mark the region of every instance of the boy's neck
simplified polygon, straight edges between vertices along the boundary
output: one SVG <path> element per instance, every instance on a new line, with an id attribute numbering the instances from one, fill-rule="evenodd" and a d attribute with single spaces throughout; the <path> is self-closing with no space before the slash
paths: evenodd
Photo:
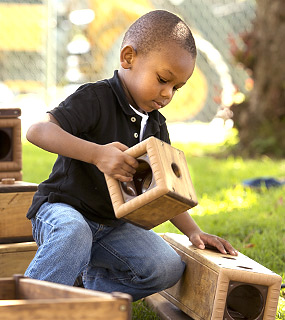
<path id="1" fill-rule="evenodd" d="M 135 102 L 131 96 L 125 83 L 124 78 L 124 73 L 125 71 L 121 66 L 118 71 L 118 76 L 122 85 L 124 91 L 129 104 L 138 111 L 143 114 L 147 115 L 147 112 L 140 108 Z"/>

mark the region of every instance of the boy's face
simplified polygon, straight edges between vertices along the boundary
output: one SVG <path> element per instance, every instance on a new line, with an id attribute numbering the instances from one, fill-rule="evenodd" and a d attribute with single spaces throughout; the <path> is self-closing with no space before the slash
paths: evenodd
<path id="1" fill-rule="evenodd" d="M 182 87 L 190 77 L 193 72 L 195 64 L 195 60 L 189 52 L 176 44 L 170 44 L 166 47 L 155 50 L 145 55 L 136 53 L 134 49 L 130 46 L 125 47 L 121 53 L 121 67 L 119 71 L 119 75 L 124 87 L 129 103 L 138 110 L 142 112 L 149 112 L 160 109 L 168 104 L 172 99 L 176 91 Z"/>

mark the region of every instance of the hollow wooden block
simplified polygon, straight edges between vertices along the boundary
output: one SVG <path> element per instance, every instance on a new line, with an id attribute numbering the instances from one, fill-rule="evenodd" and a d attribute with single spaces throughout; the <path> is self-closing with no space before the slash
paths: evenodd
<path id="1" fill-rule="evenodd" d="M 30 220 L 26 219 L 26 214 L 32 202 L 34 194 L 37 189 L 37 184 L 29 183 L 20 181 L 16 181 L 16 182 L 10 185 L 5 184 L 0 181 L 0 243 L 4 243 L 26 241 L 33 239 L 32 234 L 32 229 Z"/>
<path id="2" fill-rule="evenodd" d="M 21 242 L 23 243 L 0 244 L 0 277 L 10 277 L 16 274 L 24 274 L 27 268 L 35 255 L 37 250 L 37 246 L 35 242 Z"/>
<path id="3" fill-rule="evenodd" d="M 17 118 L 0 118 L 0 172 L 16 172 L 21 171 L 22 167 L 22 155 L 21 132 L 21 120 Z"/>
<path id="4" fill-rule="evenodd" d="M 117 180 L 105 175 L 106 180 L 116 217 L 122 219 L 146 229 L 150 229 L 197 205 L 197 200 L 188 169 L 187 163 L 183 152 L 156 138 L 151 137 L 125 151 L 125 152 L 134 157 L 139 161 L 139 166 L 133 179 L 133 183 L 122 183 Z"/>
<path id="5" fill-rule="evenodd" d="M 20 277 L 4 278 L 0 279 L 0 319 L 11 320 L 17 319 L 26 320 L 53 320 L 57 319 L 64 320 L 105 320 L 127 320 L 131 319 L 131 296 L 121 293 L 106 293 L 47 282 L 43 281 Z"/>
<path id="6" fill-rule="evenodd" d="M 222 319 L 227 320 L 246 319 L 250 320 L 275 319 L 281 283 L 281 277 L 248 257 L 240 253 L 236 256 L 225 255 L 213 250 L 201 250 L 192 245 L 186 236 L 182 235 L 165 233 L 161 235 L 176 251 L 186 263 L 186 268 L 182 277 L 176 285 L 162 292 L 161 295 L 167 299 L 195 320 L 217 320 Z"/>

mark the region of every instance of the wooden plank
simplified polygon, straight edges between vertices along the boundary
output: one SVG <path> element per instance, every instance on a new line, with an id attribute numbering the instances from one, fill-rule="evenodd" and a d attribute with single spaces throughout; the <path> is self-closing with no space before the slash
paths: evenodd
<path id="1" fill-rule="evenodd" d="M 31 222 L 26 218 L 26 214 L 32 202 L 35 191 L 29 191 L 27 192 L 10 192 L 0 193 L 0 243 L 3 242 L 7 243 L 8 241 L 13 242 L 17 241 L 17 239 L 23 238 L 27 240 L 32 240 L 32 229 Z"/>
<path id="2" fill-rule="evenodd" d="M 10 278 L 0 278 L 0 300 L 6 299 L 5 300 L 11 299 L 15 299 L 16 297 L 16 287 L 14 279 L 12 277 Z"/>
<path id="3" fill-rule="evenodd" d="M 145 301 L 149 308 L 153 310 L 159 317 L 162 320 L 193 320 L 192 318 L 182 311 L 168 300 L 163 297 L 158 293 L 152 295 L 145 298 Z"/>
<path id="4" fill-rule="evenodd" d="M 59 301 L 48 301 L 44 302 L 40 301 L 31 303 L 32 302 L 23 301 L 13 305 L 2 305 L 0 308 L 0 318 L 7 320 L 52 320 L 111 320 L 125 320 L 130 319 L 130 305 L 127 303 L 119 300 L 109 301 L 103 300 L 99 301 L 94 298 L 86 301 L 83 299 L 74 299 L 67 301 L 57 300 Z"/>
<path id="5" fill-rule="evenodd" d="M 0 278 L 0 319 L 11 320 L 19 319 L 24 320 L 60 320 L 74 319 L 91 320 L 91 319 L 98 320 L 108 319 L 117 320 L 131 320 L 131 296 L 121 293 L 104 293 L 86 289 L 73 287 L 37 280 L 16 276 L 13 278 Z"/>
<path id="6" fill-rule="evenodd" d="M 0 244 L 0 255 L 6 253 L 16 253 L 33 251 L 34 253 L 37 249 L 37 246 L 35 242 L 22 242 L 22 243 L 4 244 Z"/>
<path id="7" fill-rule="evenodd" d="M 102 299 L 111 300 L 114 298 L 110 294 L 87 289 L 83 289 L 76 287 L 69 286 L 50 282 L 26 278 L 19 278 L 19 287 L 18 289 L 19 299 L 52 299 L 75 298 L 85 298 L 89 297 Z M 118 297 L 127 297 L 122 293 L 118 293 Z"/>
<path id="8" fill-rule="evenodd" d="M 0 182 L 0 193 L 8 193 L 25 192 L 33 192 L 37 191 L 38 185 L 34 183 L 30 183 L 22 181 L 16 181 L 12 184 L 6 184 L 2 182 Z"/>
<path id="9" fill-rule="evenodd" d="M 29 264 L 32 260 L 37 250 L 37 246 L 35 242 L 26 242 L 28 243 L 8 244 L 0 244 L 0 277 L 9 277 L 15 274 L 24 274 Z"/>

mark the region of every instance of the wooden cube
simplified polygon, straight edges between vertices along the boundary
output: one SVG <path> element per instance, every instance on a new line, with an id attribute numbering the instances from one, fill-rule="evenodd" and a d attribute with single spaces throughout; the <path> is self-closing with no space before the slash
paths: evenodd
<path id="1" fill-rule="evenodd" d="M 0 182 L 0 243 L 5 243 L 25 241 L 29 241 L 33 240 L 31 223 L 26 217 L 27 212 L 32 202 L 34 194 L 37 189 L 37 184 L 35 184 L 19 181 L 14 182 L 16 183 L 10 184 L 5 184 L 2 182 Z"/>
<path id="2" fill-rule="evenodd" d="M 22 167 L 22 155 L 21 134 L 21 120 L 17 118 L 0 118 L 0 172 L 21 171 Z"/>
<path id="3" fill-rule="evenodd" d="M 246 319 L 250 320 L 275 319 L 281 283 L 281 277 L 248 257 L 240 253 L 236 256 L 221 254 L 214 250 L 201 250 L 192 245 L 186 236 L 182 235 L 165 233 L 161 236 L 173 247 L 186 263 L 186 268 L 184 274 L 177 284 L 161 293 L 161 295 L 167 299 L 195 320 L 222 319 L 227 320 Z"/>
<path id="4" fill-rule="evenodd" d="M 105 175 L 109 191 L 116 217 L 122 219 L 146 229 L 150 229 L 197 205 L 197 198 L 193 187 L 184 153 L 168 144 L 154 137 L 150 137 L 142 142 L 127 150 L 125 152 L 138 159 L 139 165 L 135 174 L 132 183 L 122 183 L 117 180 Z"/>
<path id="5" fill-rule="evenodd" d="M 121 293 L 113 293 L 109 294 L 81 288 L 77 288 L 48 282 L 21 277 L 15 277 L 13 278 L 4 278 L 0 279 L 0 319 L 11 320 L 17 319 L 26 320 L 54 320 L 58 319 L 63 320 L 104 320 L 124 320 L 131 319 L 131 296 Z"/>
<path id="6" fill-rule="evenodd" d="M 0 244 L 0 277 L 10 277 L 15 274 L 24 274 L 27 268 L 35 255 L 37 250 L 37 246 L 35 242 L 21 242 L 23 243 Z"/>

